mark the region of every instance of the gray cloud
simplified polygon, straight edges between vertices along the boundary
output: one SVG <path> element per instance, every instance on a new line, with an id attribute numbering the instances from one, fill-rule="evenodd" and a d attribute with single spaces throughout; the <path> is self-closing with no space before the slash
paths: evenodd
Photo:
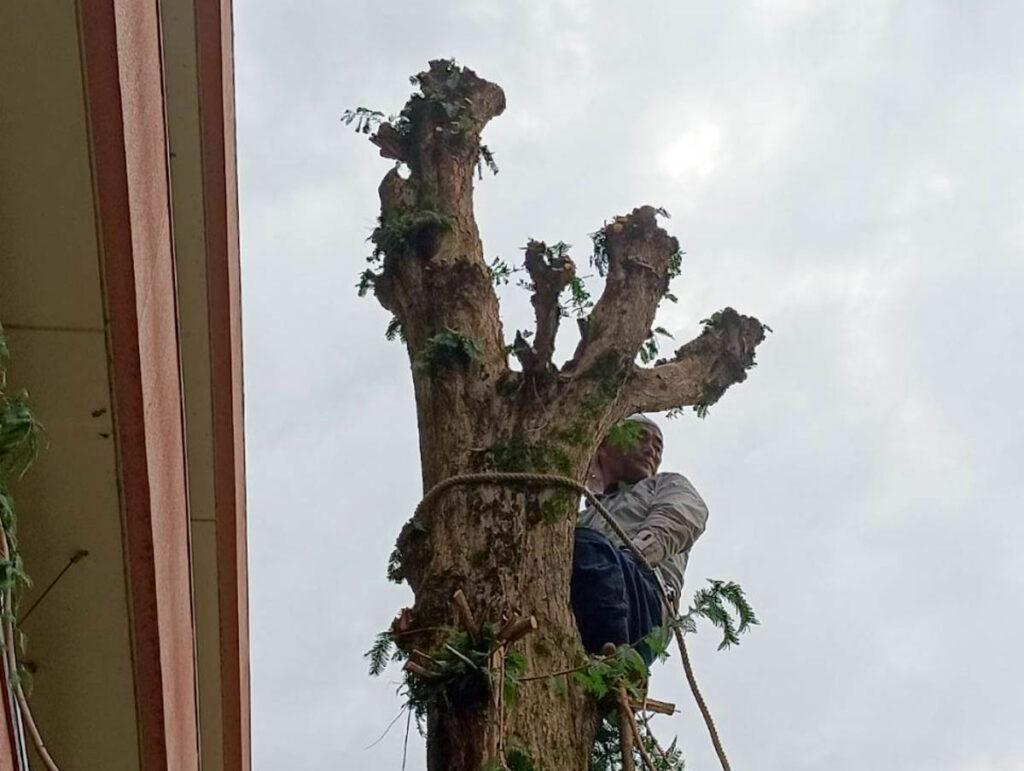
<path id="1" fill-rule="evenodd" d="M 409 91 L 406 79 L 430 58 L 452 55 L 507 88 L 509 109 L 486 133 L 502 171 L 478 184 L 477 207 L 487 253 L 512 259 L 528 237 L 570 241 L 579 258 L 602 220 L 645 202 L 666 207 L 687 254 L 675 291 L 681 303 L 663 310 L 662 323 L 684 340 L 697 333 L 699 318 L 729 303 L 775 327 L 748 382 L 730 392 L 703 422 L 690 415 L 665 423 L 666 466 L 689 475 L 712 506 L 710 529 L 692 553 L 689 587 L 709 576 L 740 580 L 764 621 L 738 649 L 718 654 L 710 629 L 692 639 L 694 663 L 737 769 L 1004 771 L 1024 769 L 1020 600 L 1024 431 L 1021 288 L 1024 277 L 1024 184 L 1021 180 L 1022 69 L 1017 38 L 1024 12 L 1010 3 L 895 2 L 601 3 L 567 1 L 513 3 L 236 3 L 237 93 L 243 251 L 250 531 L 254 760 L 256 768 L 399 767 L 404 723 L 366 751 L 401 706 L 388 677 L 370 681 L 360 655 L 409 596 L 382 576 L 393 539 L 421 494 L 414 411 L 405 352 L 382 339 L 387 314 L 353 290 L 376 212 L 376 185 L 388 165 L 337 120 L 347 106 L 399 109 Z M 656 675 L 654 694 L 683 705 L 683 717 L 659 720 L 662 734 L 679 733 L 693 769 L 716 767 L 675 658 Z M 506 328 L 529 323 L 527 298 L 503 291 Z M 423 769 L 421 742 L 413 736 L 409 769 Z"/>

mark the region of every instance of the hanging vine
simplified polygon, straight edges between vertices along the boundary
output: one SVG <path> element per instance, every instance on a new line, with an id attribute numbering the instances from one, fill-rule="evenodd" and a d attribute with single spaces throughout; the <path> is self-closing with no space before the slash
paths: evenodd
<path id="1" fill-rule="evenodd" d="M 48 771 L 58 771 L 58 767 L 48 753 L 34 720 L 25 694 L 28 674 L 17 658 L 25 653 L 26 637 L 16 624 L 19 604 L 24 591 L 31 587 L 31 581 L 25 570 L 18 547 L 16 509 L 10 486 L 25 474 L 36 458 L 38 451 L 38 436 L 41 428 L 30 407 L 27 392 L 23 390 L 9 395 L 7 385 L 7 366 L 9 351 L 3 330 L 0 326 L 0 528 L 0 596 L 2 600 L 3 644 L 10 687 L 13 691 L 25 726 L 39 755 Z"/>

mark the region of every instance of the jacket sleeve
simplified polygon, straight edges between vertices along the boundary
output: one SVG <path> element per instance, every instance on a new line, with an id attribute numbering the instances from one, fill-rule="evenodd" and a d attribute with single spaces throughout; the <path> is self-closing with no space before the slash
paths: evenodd
<path id="1" fill-rule="evenodd" d="M 651 531 L 659 540 L 664 548 L 666 558 L 688 550 L 705 530 L 708 514 L 707 506 L 692 485 L 684 476 L 674 473 L 663 473 L 656 476 L 654 498 L 647 512 L 643 529 Z"/>

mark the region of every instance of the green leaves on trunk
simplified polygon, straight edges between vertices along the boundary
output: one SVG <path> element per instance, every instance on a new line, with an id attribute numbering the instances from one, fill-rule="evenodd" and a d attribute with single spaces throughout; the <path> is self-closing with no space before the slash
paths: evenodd
<path id="1" fill-rule="evenodd" d="M 504 472 L 521 472 L 550 473 L 554 471 L 563 475 L 570 475 L 572 471 L 571 459 L 567 452 L 552 442 L 547 441 L 531 442 L 527 441 L 521 436 L 514 436 L 504 440 L 497 442 L 489 448 L 488 454 L 494 470 Z"/>
<path id="2" fill-rule="evenodd" d="M 629 451 L 637 447 L 643 439 L 645 431 L 644 424 L 635 420 L 621 419 L 611 429 L 606 438 L 612 447 L 622 452 Z"/>
<path id="3" fill-rule="evenodd" d="M 481 358 L 481 351 L 475 340 L 447 327 L 445 330 L 429 338 L 416 357 L 413 366 L 415 370 L 435 373 L 445 370 L 465 370 Z"/>
<path id="4" fill-rule="evenodd" d="M 495 682 L 497 672 L 491 669 L 492 655 L 498 646 L 495 624 L 483 624 L 473 640 L 465 630 L 452 628 L 443 630 L 447 636 L 439 646 L 429 652 L 414 651 L 413 660 L 424 676 L 406 670 L 402 689 L 408 706 L 420 725 L 430 706 L 439 703 L 482 706 L 494 687 L 502 687 L 506 705 L 514 706 L 526 667 L 526 659 L 523 653 L 513 648 L 505 649 L 502 683 Z M 380 676 L 390 663 L 409 660 L 410 652 L 397 645 L 395 634 L 389 630 L 377 634 L 372 646 L 363 656 L 368 660 L 370 676 Z"/>
<path id="5" fill-rule="evenodd" d="M 426 209 L 414 209 L 382 218 L 371 237 L 376 246 L 370 260 L 378 260 L 385 255 L 396 257 L 407 251 L 414 251 L 435 235 L 452 227 L 455 218 L 440 212 Z"/>
<path id="6" fill-rule="evenodd" d="M 587 667 L 572 674 L 573 681 L 582 688 L 585 694 L 599 701 L 619 687 L 624 687 L 632 696 L 640 697 L 639 687 L 646 682 L 649 676 L 649 669 L 635 647 L 628 645 L 620 645 L 612 656 L 592 656 Z"/>

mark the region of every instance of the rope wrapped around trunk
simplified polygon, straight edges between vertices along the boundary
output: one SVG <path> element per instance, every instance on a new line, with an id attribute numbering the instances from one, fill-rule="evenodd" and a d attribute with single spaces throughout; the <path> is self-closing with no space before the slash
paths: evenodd
<path id="1" fill-rule="evenodd" d="M 492 484 L 505 485 L 513 483 L 560 487 L 570 489 L 583 496 L 598 512 L 611 529 L 641 565 L 654 574 L 654 569 L 640 551 L 634 545 L 625 531 L 614 519 L 609 511 L 593 493 L 574 479 L 559 475 L 522 472 L 481 472 L 455 475 L 436 484 L 424 495 L 414 512 L 414 517 L 418 517 L 434 500 L 452 487 L 476 484 Z M 679 623 L 672 623 L 674 635 L 678 645 L 685 674 L 689 685 L 709 733 L 723 771 L 732 771 L 722 745 L 713 719 L 697 684 Z M 676 611 L 661 582 L 655 581 L 656 587 L 668 618 L 678 620 Z"/>

